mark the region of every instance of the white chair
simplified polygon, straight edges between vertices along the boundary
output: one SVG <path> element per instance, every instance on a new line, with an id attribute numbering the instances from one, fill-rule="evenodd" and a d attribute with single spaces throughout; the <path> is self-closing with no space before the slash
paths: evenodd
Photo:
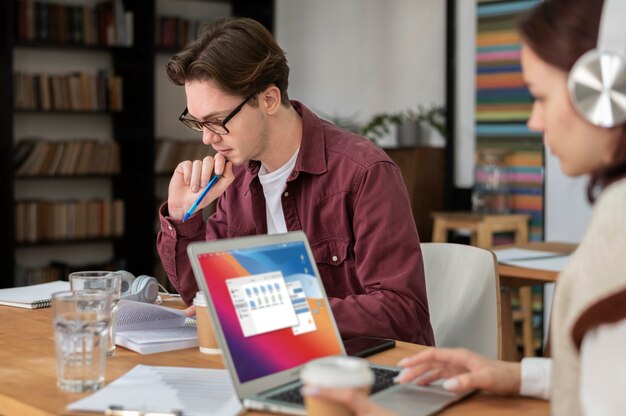
<path id="1" fill-rule="evenodd" d="M 462 347 L 490 358 L 501 358 L 500 287 L 495 256 L 491 251 L 467 245 L 444 243 L 423 243 L 421 247 L 423 256 L 430 318 L 434 333 L 436 345 L 440 347 Z"/>

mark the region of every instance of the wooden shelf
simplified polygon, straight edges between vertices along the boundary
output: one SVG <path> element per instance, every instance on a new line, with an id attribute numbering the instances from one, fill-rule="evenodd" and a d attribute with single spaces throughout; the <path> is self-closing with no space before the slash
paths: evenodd
<path id="1" fill-rule="evenodd" d="M 66 245 L 85 244 L 108 243 L 113 243 L 122 239 L 119 237 L 101 237 L 99 238 L 79 239 L 57 240 L 49 240 L 33 242 L 16 242 L 15 245 L 16 248 L 28 248 L 48 246 L 59 246 Z"/>
<path id="2" fill-rule="evenodd" d="M 155 100 L 155 55 L 164 50 L 156 47 L 154 40 L 157 0 L 124 0 L 124 7 L 134 14 L 134 43 L 132 47 L 25 41 L 16 38 L 17 12 L 19 0 L 0 0 L 0 85 L 4 85 L 0 93 L 0 159 L 0 201 L 4 224 L 0 229 L 0 251 L 4 254 L 0 268 L 0 288 L 13 286 L 16 273 L 15 251 L 22 248 L 113 242 L 114 260 L 123 262 L 126 268 L 134 273 L 150 273 L 155 266 L 154 214 L 157 210 L 155 195 L 156 179 L 161 176 L 154 171 L 155 149 L 156 145 L 154 104 Z M 124 200 L 125 209 L 125 235 L 121 238 L 106 238 L 20 243 L 15 241 L 15 208 L 16 182 L 37 180 L 54 181 L 78 180 L 111 181 L 112 198 Z M 50 53 L 56 51 L 70 51 L 78 57 L 93 52 L 110 54 L 113 72 L 123 78 L 123 111 L 42 111 L 34 109 L 15 109 L 13 98 L 14 50 L 19 48 L 42 49 L 31 53 Z M 32 114 L 45 117 L 96 115 L 110 116 L 112 138 L 120 145 L 121 171 L 120 175 L 16 176 L 13 163 L 15 124 L 17 116 Z M 233 15 L 255 18 L 272 30 L 274 11 L 273 0 L 260 0 L 253 2 L 242 0 L 201 0 L 232 4 Z M 46 71 L 46 62 L 42 62 L 40 72 Z M 59 117 L 60 124 L 68 117 Z M 50 137 L 56 136 L 55 131 L 50 131 Z M 17 122 L 25 121 L 17 117 Z M 87 130 L 84 136 L 90 136 Z"/>

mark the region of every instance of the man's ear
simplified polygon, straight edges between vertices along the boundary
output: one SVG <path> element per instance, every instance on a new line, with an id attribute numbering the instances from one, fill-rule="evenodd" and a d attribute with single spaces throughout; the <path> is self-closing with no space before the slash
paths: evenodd
<path id="1" fill-rule="evenodd" d="M 279 108 L 281 104 L 281 93 L 279 88 L 275 85 L 271 85 L 260 93 L 258 98 L 260 106 L 266 111 L 267 115 L 271 116 L 275 115 Z"/>

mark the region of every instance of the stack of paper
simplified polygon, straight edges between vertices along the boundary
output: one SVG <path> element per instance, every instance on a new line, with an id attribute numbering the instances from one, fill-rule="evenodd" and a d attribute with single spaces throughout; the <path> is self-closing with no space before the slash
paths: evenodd
<path id="1" fill-rule="evenodd" d="M 89 396 L 67 406 L 68 411 L 104 412 L 112 406 L 130 411 L 151 412 L 170 412 L 181 411 L 184 416 L 202 416 L 206 415 L 229 416 L 239 414 L 243 408 L 234 389 L 232 382 L 226 370 L 190 368 L 149 366 L 137 365 L 133 369 L 104 388 Z"/>

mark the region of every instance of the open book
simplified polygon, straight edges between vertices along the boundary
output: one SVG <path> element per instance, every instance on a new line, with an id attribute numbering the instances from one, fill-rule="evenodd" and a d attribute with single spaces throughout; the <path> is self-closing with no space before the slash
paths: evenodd
<path id="1" fill-rule="evenodd" d="M 51 297 L 52 293 L 70 290 L 70 284 L 66 281 L 56 281 L 52 282 L 21 287 L 4 289 L 0 289 L 0 305 L 12 306 L 16 307 L 34 309 L 45 307 L 49 307 L 51 302 Z"/>
<path id="2" fill-rule="evenodd" d="M 116 344 L 142 354 L 148 354 L 197 347 L 198 343 L 197 328 L 189 324 L 193 321 L 188 320 L 183 311 L 167 307 L 133 301 L 127 301 L 121 300 L 118 307 L 116 338 Z"/>

